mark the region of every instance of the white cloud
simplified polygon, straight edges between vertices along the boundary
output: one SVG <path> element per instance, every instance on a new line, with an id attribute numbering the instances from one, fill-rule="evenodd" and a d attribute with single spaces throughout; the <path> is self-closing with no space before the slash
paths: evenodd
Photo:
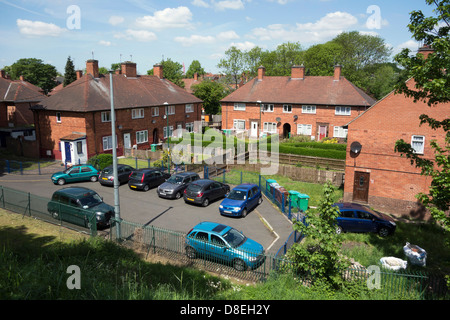
<path id="1" fill-rule="evenodd" d="M 413 55 L 414 54 L 415 54 L 419 48 L 420 46 L 420 44 L 416 41 L 412 40 L 408 40 L 408 41 L 402 43 L 393 48 L 393 55 L 395 55 L 399 53 L 404 49 L 409 49 Z"/>
<path id="2" fill-rule="evenodd" d="M 135 40 L 142 42 L 147 42 L 157 40 L 157 37 L 155 33 L 145 30 L 140 30 L 126 29 L 125 34 L 123 33 L 119 33 L 114 35 L 114 37 L 118 39 Z"/>
<path id="3" fill-rule="evenodd" d="M 189 8 L 185 7 L 180 7 L 176 8 L 167 8 L 163 10 L 155 12 L 153 16 L 146 16 L 136 19 L 136 24 L 142 28 L 155 29 L 180 28 L 184 28 L 191 27 L 192 13 Z"/>
<path id="4" fill-rule="evenodd" d="M 105 46 L 110 46 L 113 44 L 109 41 L 101 40 L 97 43 L 100 45 Z"/>
<path id="5" fill-rule="evenodd" d="M 25 35 L 34 36 L 47 36 L 58 37 L 67 30 L 62 28 L 61 28 L 54 24 L 42 22 L 40 21 L 36 21 L 17 19 L 16 23 L 19 28 L 20 33 Z"/>
<path id="6" fill-rule="evenodd" d="M 108 21 L 111 25 L 115 26 L 122 23 L 123 21 L 124 23 L 124 18 L 120 16 L 111 16 Z"/>
<path id="7" fill-rule="evenodd" d="M 235 31 L 232 30 L 228 31 L 222 32 L 217 35 L 217 39 L 221 41 L 233 40 L 234 39 L 239 39 L 239 37 Z"/>
<path id="8" fill-rule="evenodd" d="M 175 36 L 174 41 L 179 42 L 181 45 L 186 47 L 198 44 L 210 44 L 215 42 L 215 37 L 211 36 L 209 36 L 191 35 L 190 37 L 176 37 Z"/>
<path id="9" fill-rule="evenodd" d="M 257 46 L 254 43 L 247 41 L 244 42 L 236 43 L 231 43 L 230 47 L 234 46 L 242 51 L 247 51 Z"/>
<path id="10" fill-rule="evenodd" d="M 208 3 L 202 0 L 194 0 L 190 3 L 192 3 L 192 5 L 199 7 L 209 8 L 211 6 Z"/>
<path id="11" fill-rule="evenodd" d="M 312 43 L 324 41 L 331 39 L 346 30 L 355 26 L 358 22 L 357 18 L 350 14 L 349 13 L 337 11 L 337 12 L 330 13 L 313 23 L 298 23 L 294 26 L 290 25 L 276 24 L 270 25 L 264 28 L 256 28 L 252 30 L 252 36 L 261 41 L 277 40 L 286 41 L 297 41 L 309 43 Z"/>
<path id="12" fill-rule="evenodd" d="M 239 10 L 244 9 L 244 4 L 242 0 L 225 0 L 219 1 L 217 2 L 213 0 L 212 2 L 214 6 L 214 8 L 221 11 L 226 9 Z"/>

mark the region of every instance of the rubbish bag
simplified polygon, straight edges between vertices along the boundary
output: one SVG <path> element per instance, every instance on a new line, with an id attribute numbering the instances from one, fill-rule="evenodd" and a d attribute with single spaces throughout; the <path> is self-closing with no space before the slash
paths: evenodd
<path id="1" fill-rule="evenodd" d="M 420 247 L 416 245 L 412 245 L 408 242 L 406 242 L 406 244 L 403 248 L 403 250 L 406 256 L 409 260 L 412 265 L 425 266 L 426 266 L 426 262 L 427 254 L 425 250 Z"/>
<path id="2" fill-rule="evenodd" d="M 398 270 L 402 269 L 406 269 L 407 265 L 407 261 L 394 257 L 384 257 L 380 259 L 380 264 L 381 262 L 382 266 L 388 269 L 397 271 Z"/>

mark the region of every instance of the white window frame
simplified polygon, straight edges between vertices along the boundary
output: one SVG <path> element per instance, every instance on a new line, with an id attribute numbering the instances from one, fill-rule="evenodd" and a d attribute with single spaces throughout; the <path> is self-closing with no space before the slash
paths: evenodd
<path id="1" fill-rule="evenodd" d="M 274 112 L 274 104 L 263 104 L 262 107 L 262 111 L 265 112 Z"/>
<path id="2" fill-rule="evenodd" d="M 61 123 L 62 121 L 61 112 L 56 112 L 56 121 L 57 123 Z"/>
<path id="3" fill-rule="evenodd" d="M 234 119 L 233 122 L 233 129 L 237 131 L 245 131 L 246 123 L 247 122 L 243 119 Z M 236 125 L 242 123 L 243 123 L 243 128 L 238 128 L 240 127 Z"/>
<path id="4" fill-rule="evenodd" d="M 104 111 L 106 112 L 101 112 L 101 121 L 104 122 L 111 122 L 111 112 L 109 111 Z"/>
<path id="5" fill-rule="evenodd" d="M 246 104 L 244 103 L 234 103 L 234 110 L 237 111 L 245 111 L 246 109 Z"/>
<path id="6" fill-rule="evenodd" d="M 351 107 L 347 106 L 336 106 L 335 109 L 335 115 L 350 116 L 351 114 Z"/>
<path id="7" fill-rule="evenodd" d="M 152 107 L 151 110 L 152 117 L 160 116 L 159 115 L 159 107 Z"/>
<path id="8" fill-rule="evenodd" d="M 102 138 L 102 142 L 103 148 L 104 151 L 108 150 L 112 150 L 113 149 L 113 145 L 112 136 L 106 136 Z M 106 142 L 106 147 L 105 145 Z"/>
<path id="9" fill-rule="evenodd" d="M 136 144 L 140 144 L 148 142 L 148 130 L 141 130 L 136 132 Z"/>
<path id="10" fill-rule="evenodd" d="M 272 133 L 277 133 L 277 123 L 275 122 L 264 122 L 263 125 L 263 132 Z"/>
<path id="11" fill-rule="evenodd" d="M 137 119 L 144 118 L 144 108 L 135 108 L 137 109 L 132 109 L 132 119 Z"/>
<path id="12" fill-rule="evenodd" d="M 189 122 L 191 123 L 186 123 L 186 129 L 189 133 L 194 132 L 194 122 Z"/>
<path id="13" fill-rule="evenodd" d="M 185 112 L 188 113 L 193 113 L 194 111 L 194 105 L 192 104 L 186 104 L 185 108 Z"/>
<path id="14" fill-rule="evenodd" d="M 411 140 L 411 146 L 413 149 L 415 154 L 424 154 L 425 140 L 425 136 L 421 135 L 412 135 Z M 420 149 L 416 148 L 414 145 L 415 141 L 416 143 L 421 142 L 421 144 L 422 144 Z"/>
<path id="15" fill-rule="evenodd" d="M 287 104 L 283 105 L 283 113 L 292 113 L 292 105 L 290 104 Z"/>
<path id="16" fill-rule="evenodd" d="M 302 113 L 307 114 L 316 114 L 316 106 L 314 105 L 303 105 L 302 108 Z"/>
<path id="17" fill-rule="evenodd" d="M 164 111 L 166 115 L 171 115 L 175 114 L 175 107 L 174 105 L 170 105 L 170 106 L 165 107 L 165 111 Z"/>
<path id="18" fill-rule="evenodd" d="M 297 135 L 304 135 L 311 136 L 312 134 L 312 125 L 310 124 L 297 124 Z"/>
<path id="19" fill-rule="evenodd" d="M 344 129 L 343 127 L 339 126 L 334 126 L 333 130 L 333 137 L 340 138 L 346 138 L 348 133 L 348 129 Z"/>
<path id="20" fill-rule="evenodd" d="M 171 137 L 173 134 L 173 126 L 168 126 L 170 127 L 163 127 L 163 131 L 164 137 L 165 138 Z M 167 128 L 169 128 L 169 135 L 167 135 Z"/>

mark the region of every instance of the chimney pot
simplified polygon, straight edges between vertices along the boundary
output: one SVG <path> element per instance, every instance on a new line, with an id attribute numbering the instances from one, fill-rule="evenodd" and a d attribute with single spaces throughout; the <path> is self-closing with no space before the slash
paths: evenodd
<path id="1" fill-rule="evenodd" d="M 262 81 L 265 75 L 265 67 L 261 66 L 258 69 L 258 80 L 261 81 Z"/>
<path id="2" fill-rule="evenodd" d="M 86 65 L 86 72 L 87 74 L 91 74 L 94 78 L 99 78 L 99 71 L 98 64 L 98 60 L 96 60 L 90 59 L 92 60 L 87 60 Z"/>
<path id="3" fill-rule="evenodd" d="M 121 73 L 128 77 L 136 78 L 137 76 L 137 74 L 136 63 L 128 61 L 121 63 Z"/>
<path id="4" fill-rule="evenodd" d="M 77 80 L 81 78 L 83 74 L 82 75 L 82 70 L 76 70 L 76 78 Z"/>
<path id="5" fill-rule="evenodd" d="M 291 69 L 291 79 L 301 79 L 303 80 L 305 76 L 305 68 L 303 65 L 299 66 L 297 65 L 293 65 Z"/>
<path id="6" fill-rule="evenodd" d="M 153 67 L 154 75 L 161 79 L 163 79 L 163 68 L 162 64 L 155 64 Z"/>
<path id="7" fill-rule="evenodd" d="M 341 72 L 341 68 L 343 68 L 339 65 L 336 65 L 334 69 L 334 81 L 338 81 L 340 80 Z"/>

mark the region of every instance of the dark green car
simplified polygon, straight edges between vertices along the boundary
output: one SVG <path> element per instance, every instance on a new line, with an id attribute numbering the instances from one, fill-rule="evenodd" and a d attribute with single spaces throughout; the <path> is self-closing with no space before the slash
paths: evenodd
<path id="1" fill-rule="evenodd" d="M 75 165 L 61 172 L 54 173 L 51 177 L 52 182 L 55 184 L 63 185 L 66 183 L 74 182 L 89 181 L 96 182 L 98 179 L 99 171 L 91 165 L 83 164 L 80 165 Z"/>
<path id="2" fill-rule="evenodd" d="M 90 225 L 94 220 L 94 217 L 98 227 L 106 227 L 110 225 L 110 219 L 114 214 L 114 207 L 103 202 L 103 198 L 94 191 L 90 189 L 82 187 L 67 187 L 54 192 L 51 200 L 47 205 L 49 213 L 56 219 L 65 221 L 88 228 L 90 228 Z"/>

